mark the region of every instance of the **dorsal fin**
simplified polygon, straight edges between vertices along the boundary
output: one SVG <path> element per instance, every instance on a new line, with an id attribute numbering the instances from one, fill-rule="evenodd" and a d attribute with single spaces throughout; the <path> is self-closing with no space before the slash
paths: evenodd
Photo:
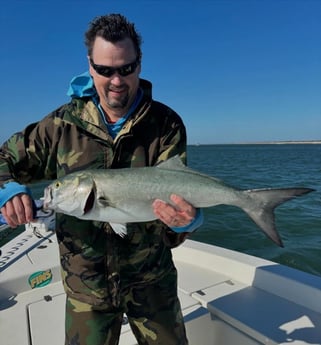
<path id="1" fill-rule="evenodd" d="M 202 176 L 208 178 L 209 178 L 217 182 L 217 183 L 224 184 L 224 182 L 218 178 L 212 177 L 208 175 L 192 169 L 185 165 L 184 164 L 179 156 L 180 155 L 175 155 L 167 160 L 160 163 L 156 166 L 158 168 L 167 170 L 180 171 L 184 171 L 194 175 Z"/>
<path id="2" fill-rule="evenodd" d="M 179 156 L 180 155 L 175 155 L 167 160 L 162 162 L 156 166 L 158 168 L 172 170 L 183 170 L 188 169 L 184 164 Z"/>

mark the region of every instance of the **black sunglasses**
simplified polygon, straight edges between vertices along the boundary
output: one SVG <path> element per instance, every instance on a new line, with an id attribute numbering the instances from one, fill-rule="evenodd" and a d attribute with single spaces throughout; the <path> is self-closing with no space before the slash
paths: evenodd
<path id="1" fill-rule="evenodd" d="M 129 75 L 133 73 L 136 69 L 140 62 L 138 58 L 133 62 L 122 66 L 117 68 L 108 66 L 95 64 L 92 59 L 91 57 L 90 59 L 90 63 L 91 65 L 98 74 L 103 76 L 106 77 L 110 77 L 113 75 L 117 72 L 119 75 L 124 77 Z"/>

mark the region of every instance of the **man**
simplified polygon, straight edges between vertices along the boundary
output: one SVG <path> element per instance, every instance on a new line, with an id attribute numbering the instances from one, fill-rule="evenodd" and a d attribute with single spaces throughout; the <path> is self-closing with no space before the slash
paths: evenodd
<path id="1" fill-rule="evenodd" d="M 141 38 L 134 25 L 121 15 L 113 14 L 95 18 L 91 23 L 85 37 L 88 54 L 89 72 L 76 77 L 72 80 L 68 93 L 72 97 L 71 102 L 60 107 L 38 122 L 30 125 L 23 132 L 13 135 L 0 149 L 0 210 L 11 227 L 32 221 L 33 215 L 31 194 L 25 184 L 46 179 L 51 180 L 74 171 L 90 168 L 100 169 L 151 166 L 178 154 L 185 161 L 186 149 L 186 136 L 184 124 L 179 116 L 167 106 L 152 99 L 150 82 L 139 78 L 141 67 Z M 175 207 L 156 199 L 152 207 L 159 220 L 145 223 L 128 224 L 128 234 L 124 239 L 115 234 L 108 223 L 81 220 L 67 215 L 56 214 L 56 231 L 59 244 L 63 282 L 67 296 L 66 307 L 66 345 L 107 345 L 118 344 L 123 313 L 127 314 L 128 319 L 139 344 L 187 344 L 185 329 L 177 293 L 177 277 L 170 249 L 180 244 L 185 238 L 187 233 L 196 229 L 202 221 L 201 213 L 177 195 L 171 195 Z"/>

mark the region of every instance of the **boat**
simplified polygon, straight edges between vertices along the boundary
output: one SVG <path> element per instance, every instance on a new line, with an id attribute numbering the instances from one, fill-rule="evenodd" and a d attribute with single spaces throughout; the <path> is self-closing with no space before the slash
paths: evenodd
<path id="1" fill-rule="evenodd" d="M 223 248 L 194 241 L 189 239 L 177 248 L 173 249 L 173 256 L 178 272 L 178 290 L 185 321 L 189 345 L 226 345 L 289 344 L 295 345 L 310 344 L 321 344 L 321 277 L 304 272 L 267 260 Z M 29 223 L 23 232 L 1 247 L 0 266 L 0 325 L 1 343 L 8 345 L 64 345 L 64 313 L 65 295 L 61 281 L 57 239 L 54 230 L 50 228 L 51 223 Z M 125 315 L 123 321 L 120 341 L 120 345 L 137 345 Z"/>

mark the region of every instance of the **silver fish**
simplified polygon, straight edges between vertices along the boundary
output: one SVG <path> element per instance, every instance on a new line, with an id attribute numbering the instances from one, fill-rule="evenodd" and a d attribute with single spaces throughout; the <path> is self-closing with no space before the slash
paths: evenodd
<path id="1" fill-rule="evenodd" d="M 312 189 L 304 188 L 266 189 L 240 190 L 227 185 L 219 179 L 200 173 L 185 166 L 177 155 L 176 156 L 154 167 L 131 168 L 100 170 L 86 170 L 72 173 L 51 183 L 45 190 L 44 197 L 44 209 L 49 209 L 79 218 L 100 221 L 109 222 L 116 233 L 122 236 L 126 234 L 126 223 L 150 221 L 156 219 L 152 209 L 152 204 L 155 199 L 160 199 L 171 204 L 170 195 L 174 193 L 181 196 L 195 207 L 202 208 L 223 204 L 236 206 L 244 210 L 255 223 L 261 228 L 263 232 L 279 246 L 283 246 L 282 241 L 275 227 L 274 210 L 280 204 L 295 197 L 311 192 Z"/>

